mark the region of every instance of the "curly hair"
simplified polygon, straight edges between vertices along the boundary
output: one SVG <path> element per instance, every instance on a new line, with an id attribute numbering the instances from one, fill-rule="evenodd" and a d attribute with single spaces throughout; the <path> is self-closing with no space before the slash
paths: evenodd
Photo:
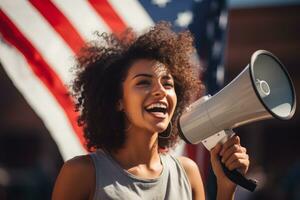
<path id="1" fill-rule="evenodd" d="M 165 22 L 161 22 L 150 28 L 146 33 L 139 36 L 133 31 L 129 29 L 120 35 L 108 34 L 104 33 L 98 36 L 97 40 L 87 43 L 80 53 L 77 58 L 77 64 L 74 69 L 75 71 L 75 78 L 72 84 L 73 96 L 77 99 L 76 106 L 76 111 L 80 111 L 80 115 L 78 120 L 78 124 L 83 127 L 85 140 L 86 139 L 88 150 L 92 151 L 99 148 L 109 151 L 116 151 L 124 145 L 126 138 L 124 127 L 124 113 L 116 110 L 117 101 L 122 98 L 122 84 L 126 77 L 128 70 L 133 63 L 139 59 L 151 59 L 156 60 L 166 65 L 169 69 L 174 79 L 177 98 L 177 105 L 171 121 L 173 125 L 172 134 L 170 138 L 166 139 L 159 138 L 158 144 L 160 148 L 164 148 L 173 147 L 178 140 L 178 131 L 176 125 L 176 121 L 184 109 L 191 101 L 192 97 L 196 94 L 200 95 L 203 89 L 203 86 L 200 81 L 198 75 L 195 71 L 196 63 L 192 61 L 192 57 L 195 52 L 193 45 L 193 38 L 190 32 L 186 31 L 178 33 L 172 31 L 170 23 Z"/>

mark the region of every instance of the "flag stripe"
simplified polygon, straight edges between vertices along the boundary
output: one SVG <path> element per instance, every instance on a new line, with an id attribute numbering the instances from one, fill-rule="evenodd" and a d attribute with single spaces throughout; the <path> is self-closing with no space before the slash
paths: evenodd
<path id="1" fill-rule="evenodd" d="M 196 160 L 197 156 L 197 149 L 195 147 L 197 146 L 188 144 L 186 146 L 186 150 L 188 155 L 192 160 Z"/>
<path id="2" fill-rule="evenodd" d="M 128 0 L 124 1 L 116 0 L 109 0 L 109 2 L 113 9 L 117 12 L 120 17 L 128 26 L 133 28 L 137 31 L 142 31 L 147 28 L 155 24 L 151 18 L 140 3 L 138 1 L 134 0 Z"/>
<path id="3" fill-rule="evenodd" d="M 194 146 L 194 147 L 196 150 L 196 157 L 194 161 L 196 161 L 199 166 L 199 170 L 200 169 L 203 181 L 206 182 L 208 180 L 209 172 L 210 157 L 209 152 L 204 146 L 201 142 L 200 144 Z"/>
<path id="4" fill-rule="evenodd" d="M 84 40 L 82 38 L 73 26 L 65 16 L 48 0 L 41 1 L 39 0 L 30 0 L 31 4 L 36 8 L 52 26 L 55 29 L 57 33 L 61 35 L 61 36 L 73 51 L 73 52 L 78 53 L 81 48 L 84 44 Z"/>
<path id="5" fill-rule="evenodd" d="M 0 20 L 1 25 L 0 29 L 4 30 L 2 43 L 0 40 L 0 57 L 2 65 L 12 80 L 28 102 L 42 119 L 58 145 L 64 159 L 68 159 L 72 157 L 87 152 L 83 147 L 83 140 L 77 137 L 74 131 L 75 115 L 71 117 L 67 112 L 73 112 L 72 99 L 66 100 L 67 88 L 62 84 L 69 84 L 72 78 L 70 69 L 74 64 L 74 56 L 85 41 L 93 39 L 93 31 L 119 33 L 128 27 L 132 27 L 137 31 L 143 31 L 156 21 L 169 19 L 174 22 L 181 12 L 188 10 L 193 10 L 195 20 L 193 24 L 197 26 L 194 33 L 200 32 L 207 33 L 206 23 L 197 23 L 202 21 L 195 12 L 200 12 L 211 16 L 212 11 L 206 5 L 216 3 L 215 0 L 203 3 L 190 0 L 185 3 L 186 7 L 176 1 L 170 1 L 166 3 L 137 0 L 128 0 L 124 1 L 114 0 L 74 0 L 70 1 L 60 0 L 47 0 L 43 1 L 33 0 L 0 0 L 0 8 L 19 32 L 22 38 L 12 36 L 14 30 Z M 199 164 L 200 168 L 206 172 L 209 160 L 207 150 L 199 145 L 184 147 L 188 155 Z M 212 81 L 209 85 L 214 85 L 215 79 L 215 70 L 209 70 Z M 27 43 L 17 46 L 17 42 L 23 43 L 24 37 Z M 195 33 L 195 37 L 205 39 L 209 36 L 201 37 Z M 208 173 L 201 173 L 205 180 Z M 16 48 L 6 44 L 6 39 L 9 44 L 16 45 Z M 211 17 L 202 17 L 207 20 Z M 210 52 L 211 48 L 205 49 Z"/>
<path id="6" fill-rule="evenodd" d="M 49 91 L 44 85 L 39 78 L 36 77 L 33 73 L 29 64 L 25 59 L 23 55 L 17 50 L 11 46 L 6 43 L 2 40 L 0 47 L 0 55 L 1 63 L 7 74 L 11 79 L 16 88 L 20 91 L 28 103 L 36 113 L 42 120 L 45 126 L 48 130 L 56 143 L 64 160 L 70 159 L 76 155 L 81 155 L 86 154 L 86 150 L 83 147 L 78 139 L 74 134 L 74 131 L 70 124 L 69 120 L 60 106 L 57 101 Z"/>
<path id="7" fill-rule="evenodd" d="M 33 47 L 30 43 L 21 33 L 17 28 L 4 13 L 0 9 L 0 30 L 4 39 L 16 47 L 25 57 L 30 65 L 29 65 L 34 73 L 39 78 L 52 94 L 56 99 L 60 105 L 64 110 L 66 115 L 76 134 L 82 145 L 84 145 L 84 141 L 82 133 L 82 129 L 77 126 L 77 113 L 74 112 L 73 102 L 68 94 L 68 92 L 64 85 L 59 78 L 51 68 L 45 61 L 38 51 Z"/>
<path id="8" fill-rule="evenodd" d="M 111 6 L 107 1 L 108 0 L 89 0 L 89 1 L 92 6 L 97 12 L 106 22 L 112 31 L 113 32 L 118 34 L 119 33 L 123 32 L 127 27 L 127 26 L 114 10 Z"/>
<path id="9" fill-rule="evenodd" d="M 3 11 L 10 19 L 14 24 L 30 42 L 62 80 L 64 84 L 65 83 L 69 83 L 72 79 L 72 74 L 70 73 L 70 69 L 74 64 L 74 53 L 60 36 L 53 28 L 44 18 L 37 10 L 34 6 L 27 1 L 19 0 L 9 1 L 11 0 L 2 0 L 1 2 Z"/>
<path id="10" fill-rule="evenodd" d="M 64 14 L 77 30 L 84 38 L 87 41 L 92 39 L 92 35 L 95 31 L 104 32 L 111 32 L 110 28 L 108 26 L 105 22 L 96 12 L 93 8 L 90 3 L 85 0 L 75 0 L 69 1 L 55 0 L 51 2 Z"/>

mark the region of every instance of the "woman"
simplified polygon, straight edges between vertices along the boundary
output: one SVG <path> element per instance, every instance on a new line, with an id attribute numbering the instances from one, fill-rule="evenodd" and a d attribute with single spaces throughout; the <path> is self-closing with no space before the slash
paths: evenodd
<path id="1" fill-rule="evenodd" d="M 76 157 L 66 162 L 62 168 L 55 185 L 52 200 L 69 199 L 199 199 L 206 199 L 200 173 L 195 162 L 185 157 L 175 158 L 168 154 L 168 149 L 173 147 L 178 140 L 176 122 L 186 106 L 190 103 L 193 97 L 201 94 L 203 88 L 195 72 L 195 67 L 191 58 L 194 52 L 192 35 L 188 32 L 174 33 L 168 23 L 161 22 L 139 37 L 130 31 L 118 37 L 111 35 L 101 35 L 99 40 L 86 46 L 78 58 L 77 72 L 73 86 L 74 94 L 77 99 L 77 109 L 81 111 L 79 123 L 84 129 L 87 146 L 92 154 Z M 234 136 L 223 145 L 217 145 L 211 152 L 211 162 L 218 183 L 217 199 L 232 199 L 236 186 L 224 174 L 220 165 L 219 156 L 222 155 L 222 160 L 229 169 L 237 169 L 244 173 L 248 171 L 249 161 L 246 149 L 241 146 L 238 137 Z"/>

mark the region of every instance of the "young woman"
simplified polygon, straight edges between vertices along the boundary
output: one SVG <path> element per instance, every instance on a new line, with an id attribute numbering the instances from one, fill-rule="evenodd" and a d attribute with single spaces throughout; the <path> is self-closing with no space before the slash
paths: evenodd
<path id="1" fill-rule="evenodd" d="M 183 111 L 195 95 L 200 95 L 203 88 L 197 76 L 192 58 L 194 51 L 192 35 L 188 32 L 174 33 L 168 23 L 161 22 L 142 35 L 137 37 L 131 30 L 118 37 L 104 34 L 100 36 L 98 42 L 93 42 L 86 46 L 78 58 L 77 72 L 73 86 L 74 94 L 78 101 L 77 108 L 81 113 L 79 123 L 84 129 L 87 146 L 92 153 L 82 156 L 75 157 L 64 164 L 58 177 L 53 192 L 53 200 L 70 199 L 74 200 L 78 199 L 171 199 L 206 199 L 200 173 L 196 164 L 188 158 L 184 157 L 176 158 L 168 154 L 168 149 L 173 147 L 178 140 L 176 122 Z M 249 159 L 245 148 L 241 146 L 238 136 L 234 136 L 223 145 L 217 145 L 211 152 L 211 161 L 214 172 L 217 178 L 217 199 L 232 199 L 236 186 L 224 174 L 220 165 L 219 156 L 222 155 L 222 160 L 229 169 L 238 169 L 243 173 L 247 172 L 249 164 Z"/>

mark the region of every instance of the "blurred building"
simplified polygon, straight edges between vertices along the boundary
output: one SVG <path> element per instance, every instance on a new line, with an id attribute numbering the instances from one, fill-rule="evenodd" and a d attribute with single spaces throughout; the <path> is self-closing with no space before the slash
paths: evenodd
<path id="1" fill-rule="evenodd" d="M 226 51 L 226 64 L 227 82 L 232 80 L 250 61 L 250 57 L 253 52 L 259 49 L 264 49 L 272 52 L 279 58 L 286 67 L 290 74 L 296 90 L 296 94 L 300 95 L 300 73 L 299 69 L 300 59 L 300 25 L 300 5 L 289 4 L 288 0 L 285 5 L 281 5 L 282 1 L 272 1 L 275 3 L 271 5 L 265 3 L 268 1 L 262 1 L 260 6 L 255 5 L 256 0 L 246 6 L 238 4 L 229 11 L 228 40 Z M 259 187 L 257 191 L 251 195 L 251 199 L 300 199 L 299 189 L 300 185 L 299 173 L 300 171 L 300 149 L 298 133 L 300 126 L 300 118 L 299 109 L 297 109 L 294 118 L 289 121 L 269 120 L 241 127 L 236 131 L 241 135 L 242 144 L 248 147 L 249 152 L 252 163 L 250 173 L 258 179 L 259 183 Z"/>

